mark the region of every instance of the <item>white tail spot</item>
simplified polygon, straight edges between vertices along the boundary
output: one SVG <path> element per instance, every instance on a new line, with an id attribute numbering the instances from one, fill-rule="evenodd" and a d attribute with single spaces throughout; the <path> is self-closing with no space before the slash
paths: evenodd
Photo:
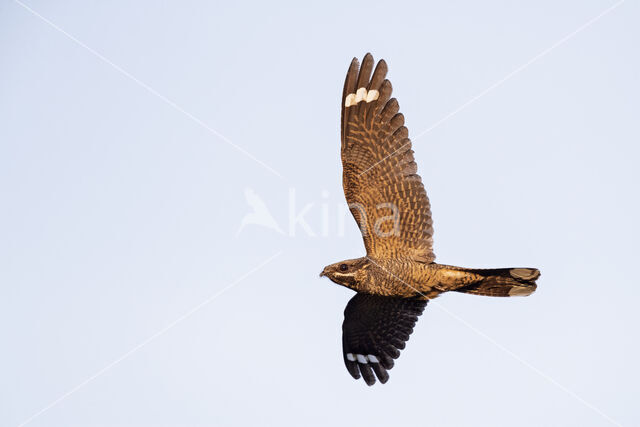
<path id="1" fill-rule="evenodd" d="M 539 272 L 537 269 L 523 268 L 514 268 L 510 270 L 510 275 L 515 278 L 523 280 L 536 280 L 539 276 Z"/>
<path id="2" fill-rule="evenodd" d="M 534 289 L 527 287 L 514 286 L 513 288 L 509 290 L 509 296 L 527 296 L 533 293 Z"/>

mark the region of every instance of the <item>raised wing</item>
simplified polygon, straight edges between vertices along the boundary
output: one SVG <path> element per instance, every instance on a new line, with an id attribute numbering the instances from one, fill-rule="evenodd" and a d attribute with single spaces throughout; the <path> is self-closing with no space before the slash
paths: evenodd
<path id="1" fill-rule="evenodd" d="M 435 259 L 432 247 L 433 230 L 429 201 L 417 169 L 403 116 L 399 111 L 398 103 L 395 98 L 390 98 L 392 91 L 391 83 L 385 79 L 387 66 L 384 60 L 379 61 L 371 76 L 374 63 L 371 55 L 367 53 L 360 68 L 356 57 L 352 62 L 346 77 L 342 99 L 342 139 L 343 187 L 349 207 L 362 232 L 367 253 L 372 258 L 406 257 L 429 263 Z"/>
<path id="2" fill-rule="evenodd" d="M 389 377 L 388 370 L 394 366 L 394 359 L 398 358 L 417 321 L 427 304 L 428 300 L 412 298 L 386 297 L 362 293 L 357 293 L 348 303 L 344 312 L 345 318 L 343 324 L 343 356 L 346 367 L 353 378 L 358 379 L 362 376 L 367 385 L 373 385 L 376 381 L 376 376 L 381 383 L 386 383 Z"/>

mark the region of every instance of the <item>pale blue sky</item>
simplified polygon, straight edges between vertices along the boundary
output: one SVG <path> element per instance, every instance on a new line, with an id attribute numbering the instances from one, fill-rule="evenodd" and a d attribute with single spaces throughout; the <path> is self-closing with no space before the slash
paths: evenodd
<path id="1" fill-rule="evenodd" d="M 324 2 L 320 3 L 148 2 L 0 2 L 0 307 L 0 425 L 63 426 L 356 425 L 638 425 L 639 348 L 638 337 L 640 284 L 637 273 L 640 206 L 638 195 L 640 83 L 638 4 L 628 0 L 585 27 L 616 2 L 593 1 Z M 348 62 L 368 51 L 387 60 L 394 89 L 414 143 L 415 157 L 432 204 L 437 261 L 471 267 L 533 266 L 542 270 L 537 293 L 526 299 L 492 299 L 459 294 L 445 295 L 427 308 L 386 385 L 369 388 L 351 379 L 344 367 L 340 348 L 342 312 L 352 292 L 317 277 L 324 265 L 365 253 L 355 222 L 346 216 L 344 237 L 335 211 L 343 204 L 339 155 L 339 99 Z M 237 233 L 246 212 L 245 189 L 263 199 L 283 233 L 251 224 Z M 289 233 L 290 194 L 295 192 L 294 213 L 312 204 L 304 218 L 318 236 L 312 237 L 299 226 Z"/>

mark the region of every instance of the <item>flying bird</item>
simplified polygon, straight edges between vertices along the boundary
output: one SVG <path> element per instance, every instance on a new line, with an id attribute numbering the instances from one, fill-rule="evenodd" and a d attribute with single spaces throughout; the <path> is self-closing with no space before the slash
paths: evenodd
<path id="1" fill-rule="evenodd" d="M 388 370 L 392 368 L 429 300 L 449 291 L 498 297 L 527 296 L 534 292 L 540 272 L 535 268 L 472 269 L 435 263 L 433 248 L 433 225 L 428 198 L 417 169 L 403 114 L 399 112 L 399 103 L 392 96 L 392 84 L 386 79 L 387 63 L 381 59 L 374 68 L 374 58 L 368 52 L 360 65 L 356 57 L 352 60 L 344 84 L 341 106 L 341 156 L 343 168 L 343 189 L 351 212 L 361 231 L 367 256 L 342 261 L 326 266 L 320 275 L 358 292 L 346 306 L 343 327 L 343 357 L 347 370 L 356 380 L 362 376 L 367 385 L 373 385 L 377 379 L 383 384 L 389 379 Z"/>

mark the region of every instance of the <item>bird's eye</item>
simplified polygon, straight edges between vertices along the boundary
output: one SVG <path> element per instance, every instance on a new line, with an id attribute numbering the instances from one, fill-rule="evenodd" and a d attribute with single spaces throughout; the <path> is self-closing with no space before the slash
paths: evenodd
<path id="1" fill-rule="evenodd" d="M 348 267 L 346 263 L 345 265 L 344 263 L 339 266 L 340 270 L 344 272 L 345 271 L 347 271 Z"/>

